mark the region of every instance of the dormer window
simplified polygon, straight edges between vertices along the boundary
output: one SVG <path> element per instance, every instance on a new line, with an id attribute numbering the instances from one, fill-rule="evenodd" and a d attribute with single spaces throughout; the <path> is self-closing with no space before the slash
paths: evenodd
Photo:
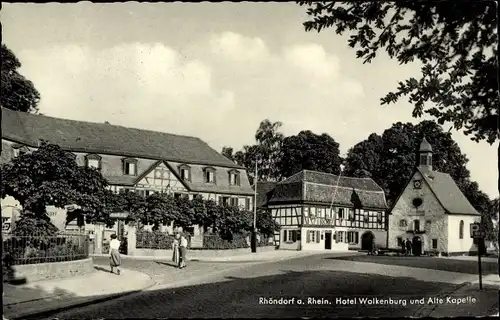
<path id="1" fill-rule="evenodd" d="M 190 167 L 187 165 L 179 165 L 179 172 L 181 179 L 186 181 L 190 181 L 191 179 Z"/>
<path id="2" fill-rule="evenodd" d="M 211 167 L 208 167 L 204 169 L 204 179 L 205 183 L 216 183 L 215 173 L 215 169 Z"/>
<path id="3" fill-rule="evenodd" d="M 137 175 L 137 159 L 133 159 L 127 158 L 125 159 L 123 159 L 123 169 L 124 175 L 128 175 L 133 176 Z"/>
<path id="4" fill-rule="evenodd" d="M 229 185 L 233 186 L 237 186 L 240 185 L 240 175 L 239 171 L 235 170 L 231 170 L 230 172 L 229 170 Z"/>
<path id="5" fill-rule="evenodd" d="M 94 154 L 90 154 L 85 156 L 85 163 L 87 167 L 95 168 L 97 169 L 101 169 L 101 160 L 102 158 L 98 155 Z"/>
<path id="6" fill-rule="evenodd" d="M 13 158 L 20 156 L 29 152 L 29 150 L 27 147 L 20 144 L 15 144 L 12 146 L 13 154 Z"/>

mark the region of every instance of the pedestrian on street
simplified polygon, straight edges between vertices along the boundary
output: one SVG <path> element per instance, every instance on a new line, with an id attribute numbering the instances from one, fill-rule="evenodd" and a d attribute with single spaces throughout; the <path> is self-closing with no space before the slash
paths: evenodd
<path id="1" fill-rule="evenodd" d="M 406 255 L 411 255 L 412 253 L 412 244 L 409 238 L 408 238 L 406 242 Z"/>
<path id="2" fill-rule="evenodd" d="M 180 245 L 179 243 L 180 249 L 180 267 L 181 269 L 186 267 L 186 263 L 187 251 L 188 242 L 185 236 L 183 235 L 181 235 L 180 240 Z"/>
<path id="3" fill-rule="evenodd" d="M 406 248 L 406 239 L 404 239 L 401 241 L 402 253 L 405 255 L 407 255 Z"/>
<path id="4" fill-rule="evenodd" d="M 173 254 L 172 260 L 174 263 L 175 267 L 180 267 L 180 235 L 178 232 L 175 236 L 175 237 L 172 244 Z"/>
<path id="5" fill-rule="evenodd" d="M 110 246 L 109 253 L 110 257 L 110 261 L 111 273 L 114 273 L 113 270 L 115 267 L 117 270 L 117 274 L 120 275 L 120 271 L 119 267 L 121 264 L 121 257 L 119 251 L 120 246 L 120 242 L 117 238 L 116 234 L 112 234 L 114 235 L 111 235 L 111 240 L 109 246 Z"/>

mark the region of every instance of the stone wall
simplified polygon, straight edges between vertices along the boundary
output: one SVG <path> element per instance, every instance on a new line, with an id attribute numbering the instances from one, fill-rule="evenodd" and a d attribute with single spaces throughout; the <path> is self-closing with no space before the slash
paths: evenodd
<path id="1" fill-rule="evenodd" d="M 63 262 L 43 263 L 35 264 L 19 265 L 13 266 L 14 272 L 14 277 L 17 279 L 25 278 L 27 282 L 31 282 L 52 279 L 58 279 L 87 274 L 94 271 L 92 258 L 88 258 L 86 259 Z"/>
<path id="2" fill-rule="evenodd" d="M 240 249 L 214 250 L 188 250 L 187 256 L 188 260 L 192 257 L 200 258 L 201 257 L 215 257 L 233 255 L 246 254 L 251 253 L 251 248 L 242 248 Z M 131 252 L 129 247 L 129 252 L 128 256 L 143 257 L 170 258 L 171 258 L 173 254 L 172 250 L 150 249 L 138 249 L 134 248 Z M 256 252 L 265 252 L 272 251 L 276 250 L 274 245 L 272 246 L 258 247 Z"/>

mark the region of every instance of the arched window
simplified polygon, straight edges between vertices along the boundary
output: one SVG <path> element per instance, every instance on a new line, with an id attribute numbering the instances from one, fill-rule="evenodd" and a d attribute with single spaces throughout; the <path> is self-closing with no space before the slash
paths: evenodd
<path id="1" fill-rule="evenodd" d="M 459 239 L 463 239 L 464 233 L 464 221 L 462 220 L 460 221 L 459 230 Z"/>
<path id="2" fill-rule="evenodd" d="M 416 221 L 415 219 L 413 223 L 414 225 L 414 231 L 420 231 L 420 222 L 417 218 Z"/>
<path id="3" fill-rule="evenodd" d="M 402 228 L 407 227 L 407 221 L 405 220 L 400 220 L 399 224 L 400 228 L 401 226 Z"/>

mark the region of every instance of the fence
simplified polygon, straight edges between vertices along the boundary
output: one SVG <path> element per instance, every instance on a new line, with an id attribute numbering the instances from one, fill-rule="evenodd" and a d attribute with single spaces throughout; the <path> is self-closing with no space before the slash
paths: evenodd
<path id="1" fill-rule="evenodd" d="M 2 234 L 4 263 L 11 265 L 20 265 L 53 262 L 58 262 L 84 259 L 89 257 L 88 239 L 88 235 L 76 232 L 63 232 L 53 236 L 16 236 L 8 234 Z"/>

